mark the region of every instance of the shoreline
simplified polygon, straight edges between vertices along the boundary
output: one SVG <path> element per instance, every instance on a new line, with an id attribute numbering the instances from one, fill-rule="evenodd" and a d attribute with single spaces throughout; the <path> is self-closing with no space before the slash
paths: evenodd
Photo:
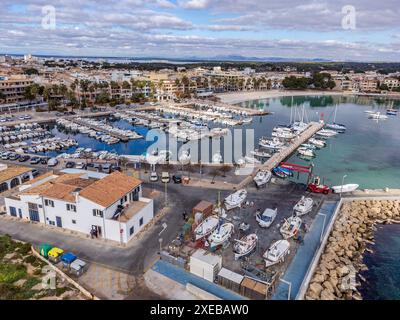
<path id="1" fill-rule="evenodd" d="M 377 224 L 385 224 L 400 223 L 400 196 L 395 199 L 352 199 L 343 203 L 339 213 L 322 254 L 307 290 L 305 297 L 306 300 L 360 300 L 364 299 L 358 289 L 361 285 L 360 280 L 365 281 L 360 272 L 369 270 L 363 260 L 365 251 L 370 252 L 369 245 L 374 244 L 375 234 Z"/>
<path id="2" fill-rule="evenodd" d="M 294 96 L 355 96 L 362 97 L 379 98 L 398 99 L 400 98 L 400 94 L 395 94 L 387 95 L 389 94 L 367 93 L 360 93 L 340 91 L 332 91 L 298 90 L 270 90 L 266 91 L 248 91 L 236 92 L 220 93 L 215 95 L 223 101 L 221 102 L 232 104 L 236 104 L 247 101 L 262 99 L 277 98 L 281 97 Z"/>

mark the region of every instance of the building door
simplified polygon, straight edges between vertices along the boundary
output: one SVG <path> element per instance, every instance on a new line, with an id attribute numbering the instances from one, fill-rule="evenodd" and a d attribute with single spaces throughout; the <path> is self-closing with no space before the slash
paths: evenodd
<path id="1" fill-rule="evenodd" d="M 102 228 L 100 226 L 92 225 L 92 232 L 94 232 L 94 236 L 101 237 L 102 235 Z"/>
<path id="2" fill-rule="evenodd" d="M 40 220 L 38 208 L 37 204 L 33 203 L 28 203 L 29 213 L 30 220 L 33 221 L 40 222 Z"/>
<path id="3" fill-rule="evenodd" d="M 56 223 L 57 227 L 60 227 L 61 229 L 62 225 L 62 221 L 61 217 L 56 216 Z"/>
<path id="4" fill-rule="evenodd" d="M 20 209 L 18 209 L 18 214 L 20 218 L 24 217 L 22 215 L 22 210 Z"/>
<path id="5" fill-rule="evenodd" d="M 17 208 L 13 207 L 8 208 L 10 209 L 10 212 L 11 216 L 16 217 L 17 215 L 16 209 Z"/>

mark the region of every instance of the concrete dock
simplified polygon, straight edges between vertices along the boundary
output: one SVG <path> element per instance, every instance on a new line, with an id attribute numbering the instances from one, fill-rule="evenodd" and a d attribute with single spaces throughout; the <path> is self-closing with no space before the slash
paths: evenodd
<path id="1" fill-rule="evenodd" d="M 258 171 L 270 171 L 280 163 L 286 159 L 300 147 L 300 145 L 304 143 L 315 134 L 315 133 L 323 128 L 324 124 L 323 122 L 311 122 L 306 130 L 304 131 L 286 147 L 277 152 L 263 164 L 259 166 L 258 170 L 244 179 L 241 183 L 237 185 L 236 189 L 241 189 L 245 187 L 252 182 L 254 177 Z"/>

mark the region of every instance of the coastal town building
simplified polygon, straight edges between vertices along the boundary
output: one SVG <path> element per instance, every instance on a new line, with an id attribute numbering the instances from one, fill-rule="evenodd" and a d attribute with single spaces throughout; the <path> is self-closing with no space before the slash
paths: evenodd
<path id="1" fill-rule="evenodd" d="M 33 179 L 32 168 L 21 166 L 10 166 L 6 164 L 0 163 L 0 193 L 1 193 L 16 187 L 29 180 Z"/>
<path id="2" fill-rule="evenodd" d="M 25 220 L 63 228 L 100 238 L 116 241 L 125 244 L 130 240 L 153 219 L 153 200 L 142 196 L 142 181 L 119 172 L 114 172 L 110 174 L 103 174 L 87 171 L 82 171 L 76 173 L 46 174 L 21 186 L 18 192 L 5 198 L 5 203 L 7 214 Z"/>
<path id="3" fill-rule="evenodd" d="M 4 103 L 11 103 L 20 102 L 26 100 L 24 94 L 25 88 L 33 84 L 33 80 L 25 75 L 13 75 L 11 76 L 0 76 L 0 91 L 4 96 Z"/>

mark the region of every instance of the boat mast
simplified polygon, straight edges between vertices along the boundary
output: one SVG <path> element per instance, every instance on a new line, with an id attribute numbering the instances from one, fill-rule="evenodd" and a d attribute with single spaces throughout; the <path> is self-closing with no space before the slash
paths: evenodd
<path id="1" fill-rule="evenodd" d="M 337 105 L 336 103 L 334 115 L 334 120 L 333 122 L 335 125 L 336 121 L 337 107 Z"/>
<path id="2" fill-rule="evenodd" d="M 293 106 L 293 95 L 291 101 L 291 106 L 290 111 L 291 109 L 290 118 L 290 124 L 292 124 L 292 120 Z"/>

